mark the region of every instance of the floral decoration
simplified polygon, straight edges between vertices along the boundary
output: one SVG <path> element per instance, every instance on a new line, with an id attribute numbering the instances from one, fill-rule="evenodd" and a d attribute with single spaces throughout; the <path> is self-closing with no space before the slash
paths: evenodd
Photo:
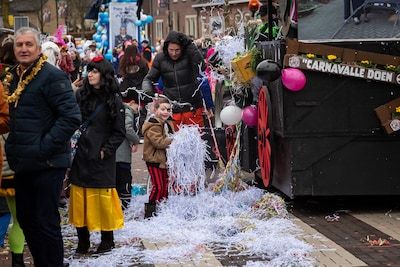
<path id="1" fill-rule="evenodd" d="M 307 53 L 309 54 L 306 54 L 306 57 L 310 59 L 312 59 L 316 58 L 316 55 L 311 53 Z"/>
<path id="2" fill-rule="evenodd" d="M 336 55 L 329 54 L 331 55 L 327 55 L 327 59 L 330 61 L 334 61 L 338 58 L 337 57 Z"/>
<path id="3" fill-rule="evenodd" d="M 393 121 L 394 118 L 395 119 L 399 119 L 400 117 L 400 106 L 399 106 L 397 107 L 396 107 L 394 111 L 393 111 L 391 115 Z"/>
<path id="4" fill-rule="evenodd" d="M 97 56 L 92 59 L 92 62 L 98 63 L 104 60 L 104 57 L 101 55 Z"/>
<path id="5" fill-rule="evenodd" d="M 363 60 L 359 62 L 358 61 L 358 65 L 363 67 L 370 68 L 376 68 L 376 64 L 373 64 L 371 60 Z"/>

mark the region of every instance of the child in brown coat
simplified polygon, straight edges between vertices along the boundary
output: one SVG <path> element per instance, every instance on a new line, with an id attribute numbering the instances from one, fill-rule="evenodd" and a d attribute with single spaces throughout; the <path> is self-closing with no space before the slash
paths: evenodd
<path id="1" fill-rule="evenodd" d="M 151 192 L 149 198 L 149 203 L 145 203 L 145 218 L 151 217 L 155 212 L 157 203 L 168 197 L 168 179 L 166 148 L 171 144 L 172 140 L 168 135 L 173 133 L 173 125 L 169 120 L 172 110 L 171 105 L 167 99 L 163 98 L 158 98 L 154 104 L 154 116 L 150 117 L 144 124 L 142 128 L 142 132 L 144 136 L 143 159 L 147 165 L 152 184 Z"/>

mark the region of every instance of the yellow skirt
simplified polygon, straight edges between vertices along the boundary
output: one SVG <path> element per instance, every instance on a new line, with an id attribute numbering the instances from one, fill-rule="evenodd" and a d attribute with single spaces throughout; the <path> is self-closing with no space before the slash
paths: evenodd
<path id="1" fill-rule="evenodd" d="M 71 185 L 70 192 L 69 221 L 76 227 L 87 227 L 89 231 L 110 231 L 122 228 L 124 224 L 123 215 L 121 204 L 118 194 L 115 188 L 85 188 L 73 185 Z"/>

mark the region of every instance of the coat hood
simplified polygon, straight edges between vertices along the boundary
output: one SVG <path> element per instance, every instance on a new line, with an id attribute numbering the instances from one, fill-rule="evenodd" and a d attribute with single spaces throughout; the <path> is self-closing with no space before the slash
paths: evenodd
<path id="1" fill-rule="evenodd" d="M 170 31 L 165 40 L 164 43 L 163 47 L 163 51 L 166 57 L 170 59 L 168 52 L 168 47 L 169 43 L 174 43 L 179 44 L 182 48 L 182 54 L 184 54 L 186 53 L 186 49 L 192 42 L 193 41 L 184 34 L 180 32 L 174 31 Z"/>

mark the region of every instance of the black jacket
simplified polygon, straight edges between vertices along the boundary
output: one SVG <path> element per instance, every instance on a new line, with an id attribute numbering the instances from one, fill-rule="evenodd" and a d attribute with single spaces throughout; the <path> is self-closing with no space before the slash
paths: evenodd
<path id="1" fill-rule="evenodd" d="M 199 83 L 197 79 L 199 75 L 199 64 L 202 70 L 205 66 L 200 52 L 190 39 L 189 39 L 182 33 L 171 31 L 168 35 L 164 43 L 163 52 L 157 54 L 153 61 L 152 67 L 142 83 L 142 89 L 149 93 L 153 91 L 153 83 L 156 83 L 161 76 L 164 85 L 163 92 L 169 99 L 178 101 L 179 102 L 190 102 L 194 108 L 202 107 L 202 99 L 200 90 L 196 90 Z M 182 54 L 178 60 L 174 61 L 168 56 L 168 46 L 170 42 L 180 44 L 182 48 Z M 183 109 L 178 109 L 174 106 L 174 112 L 187 111 Z"/>
<path id="2" fill-rule="evenodd" d="M 115 172 L 116 168 L 116 150 L 125 138 L 125 111 L 121 100 L 118 96 L 116 99 L 116 111 L 117 115 L 114 120 L 111 119 L 109 106 L 106 105 L 98 112 L 93 120 L 89 125 L 87 129 L 81 136 L 78 142 L 78 146 L 70 172 L 70 181 L 72 184 L 87 188 L 114 188 L 116 184 Z M 91 109 L 95 111 L 95 107 L 106 101 L 105 96 L 101 94 L 97 94 L 90 101 L 93 108 Z M 99 157 L 101 149 L 105 152 L 105 156 L 103 160 Z M 80 100 L 80 90 L 77 94 L 78 103 Z M 87 117 L 83 117 L 83 121 L 86 121 Z"/>
<path id="3" fill-rule="evenodd" d="M 35 78 L 27 85 L 20 98 L 16 108 L 14 103 L 10 104 L 10 132 L 5 147 L 9 164 L 12 169 L 16 172 L 22 172 L 38 170 L 43 170 L 51 168 L 66 168 L 70 166 L 70 139 L 75 130 L 79 127 L 81 120 L 80 112 L 72 90 L 70 81 L 65 73 L 50 64 L 46 62 Z M 10 94 L 16 89 L 19 78 L 15 70 L 12 72 L 14 77 L 10 87 Z M 31 73 L 29 68 L 24 75 Z"/>
<path id="4" fill-rule="evenodd" d="M 142 88 L 142 84 L 143 80 L 147 74 L 148 73 L 148 69 L 147 65 L 144 61 L 144 60 L 139 63 L 139 71 L 132 73 L 127 72 L 123 78 L 123 80 L 119 87 L 121 92 L 125 92 L 124 91 L 131 87 L 135 87 L 139 90 L 143 89 Z M 136 103 L 139 103 L 139 97 L 137 92 L 133 90 L 129 90 L 127 96 L 128 99 L 132 100 L 132 99 L 136 101 Z"/>

